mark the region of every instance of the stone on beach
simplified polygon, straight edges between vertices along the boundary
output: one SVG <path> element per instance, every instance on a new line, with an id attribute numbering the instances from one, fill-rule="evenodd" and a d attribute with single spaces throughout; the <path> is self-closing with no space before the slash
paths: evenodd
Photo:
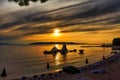
<path id="1" fill-rule="evenodd" d="M 73 74 L 78 73 L 80 73 L 79 69 L 73 66 L 66 66 L 68 67 L 64 67 L 63 70 L 64 72 Z"/>
<path id="2" fill-rule="evenodd" d="M 1 74 L 1 77 L 6 77 L 7 76 L 6 69 L 7 68 L 4 68 Z"/>

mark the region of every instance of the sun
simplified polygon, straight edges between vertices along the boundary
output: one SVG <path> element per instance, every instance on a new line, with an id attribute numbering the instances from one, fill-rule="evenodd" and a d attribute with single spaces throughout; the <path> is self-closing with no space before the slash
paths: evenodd
<path id="1" fill-rule="evenodd" d="M 54 35 L 56 36 L 60 36 L 60 30 L 56 29 L 54 31 Z"/>

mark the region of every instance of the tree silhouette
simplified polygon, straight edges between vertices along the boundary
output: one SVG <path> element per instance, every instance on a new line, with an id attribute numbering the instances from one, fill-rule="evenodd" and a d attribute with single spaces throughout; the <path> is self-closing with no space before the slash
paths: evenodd
<path id="1" fill-rule="evenodd" d="M 14 2 L 18 4 L 20 6 L 28 6 L 30 1 L 33 2 L 41 1 L 39 2 L 44 3 L 49 0 L 8 0 L 8 2 Z"/>

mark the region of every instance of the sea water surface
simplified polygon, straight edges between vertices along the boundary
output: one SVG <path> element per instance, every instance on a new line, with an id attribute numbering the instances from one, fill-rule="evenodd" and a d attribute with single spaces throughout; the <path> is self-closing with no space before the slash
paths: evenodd
<path id="1" fill-rule="evenodd" d="M 111 48 L 95 47 L 80 47 L 80 45 L 67 45 L 67 47 L 70 51 L 70 49 L 75 49 L 79 50 L 80 49 L 85 49 L 84 54 L 80 54 L 79 51 L 75 52 L 70 52 L 65 55 L 63 55 L 59 53 L 55 55 L 44 55 L 43 52 L 45 50 L 50 50 L 55 46 L 60 49 L 61 49 L 62 45 L 57 44 L 55 45 L 0 45 L 0 74 L 5 66 L 6 70 L 7 70 L 7 79 L 19 78 L 19 77 L 23 76 L 27 76 L 34 75 L 57 71 L 61 69 L 65 66 L 69 66 L 70 65 L 78 67 L 78 66 L 82 66 L 86 65 L 85 60 L 87 57 L 89 61 L 89 64 L 102 60 L 103 54 L 105 57 L 109 57 L 111 54 Z M 46 66 L 46 62 L 49 62 L 50 64 L 50 69 L 47 69 Z"/>

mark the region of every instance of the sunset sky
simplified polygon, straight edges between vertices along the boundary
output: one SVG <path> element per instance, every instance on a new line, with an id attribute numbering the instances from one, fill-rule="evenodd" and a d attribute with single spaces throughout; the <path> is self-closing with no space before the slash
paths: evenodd
<path id="1" fill-rule="evenodd" d="M 8 0 L 0 0 L 0 43 L 22 43 L 39 42 L 50 41 L 54 42 L 63 41 L 68 41 L 84 43 L 111 43 L 112 39 L 118 37 L 120 37 L 120 0 L 48 0 L 48 1 L 44 3 L 40 3 L 39 1 L 35 3 L 31 2 L 29 6 L 25 6 L 21 7 L 16 3 L 12 2 L 8 2 Z"/>

